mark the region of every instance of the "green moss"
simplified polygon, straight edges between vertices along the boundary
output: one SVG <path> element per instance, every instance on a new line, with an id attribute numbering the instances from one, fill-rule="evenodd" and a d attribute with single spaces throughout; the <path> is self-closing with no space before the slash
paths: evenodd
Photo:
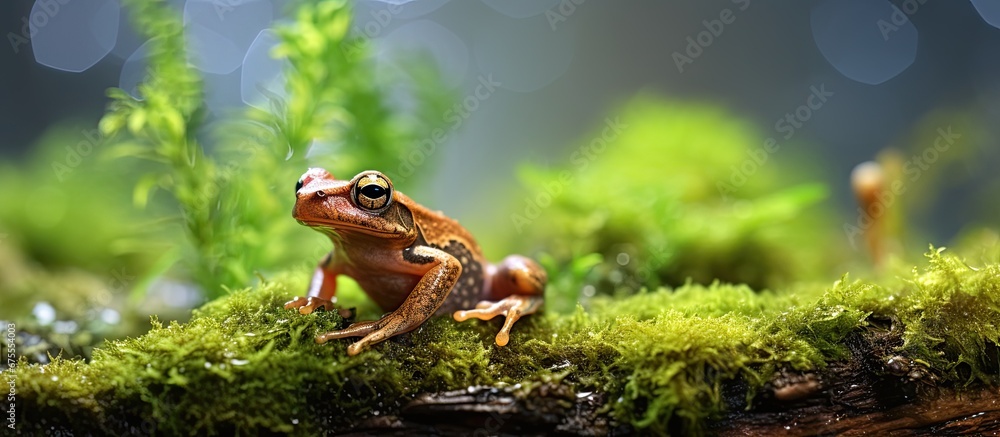
<path id="1" fill-rule="evenodd" d="M 342 429 L 366 417 L 396 413 L 416 393 L 464 388 L 471 385 L 534 384 L 557 379 L 582 391 L 603 391 L 611 401 L 611 414 L 618 420 L 649 431 L 696 431 L 725 408 L 723 386 L 731 381 L 744 381 L 751 396 L 777 368 L 817 369 L 846 356 L 845 338 L 859 332 L 872 320 L 893 320 L 902 327 L 903 345 L 896 352 L 927 363 L 944 382 L 1000 384 L 996 359 L 1000 314 L 1000 265 L 971 268 L 958 259 L 932 251 L 929 266 L 905 280 L 883 286 L 844 278 L 830 287 L 804 287 L 795 291 L 755 293 L 746 287 L 715 284 L 649 292 L 622 299 L 598 298 L 589 311 L 529 317 L 517 325 L 510 346 L 498 349 L 491 343 L 499 322 L 457 323 L 446 317 L 432 319 L 413 333 L 392 339 L 352 358 L 345 355 L 345 340 L 317 346 L 312 339 L 317 333 L 342 327 L 343 319 L 333 311 L 301 316 L 280 306 L 300 288 L 300 275 L 234 293 L 198 309 L 189 323 L 154 324 L 152 331 L 142 337 L 114 342 L 96 350 L 92 362 L 58 359 L 46 366 L 21 364 L 17 376 L 23 410 L 39 415 L 20 423 L 61 423 L 79 427 L 98 426 L 110 432 L 142 421 L 169 433 L 248 431 L 319 432 L 329 428 Z M 351 291 L 341 302 L 358 299 Z"/>
<path id="2" fill-rule="evenodd" d="M 595 271 L 599 291 L 627 290 L 664 285 L 680 286 L 690 279 L 703 285 L 719 280 L 765 288 L 784 286 L 802 279 L 812 280 L 834 274 L 829 268 L 847 258 L 846 241 L 821 230 L 836 229 L 835 214 L 819 203 L 826 195 L 825 187 L 812 181 L 822 170 L 807 170 L 810 161 L 798 159 L 791 144 L 780 145 L 780 153 L 766 153 L 764 146 L 767 136 L 715 106 L 696 102 L 672 102 L 643 94 L 614 111 L 607 117 L 617 129 L 603 125 L 567 154 L 566 166 L 551 168 L 527 165 L 520 176 L 528 190 L 510 209 L 509 222 L 496 228 L 515 230 L 517 235 L 493 235 L 486 247 L 507 247 L 511 251 L 533 246 L 550 253 L 558 270 L 565 270 L 583 254 L 598 253 L 605 258 Z"/>

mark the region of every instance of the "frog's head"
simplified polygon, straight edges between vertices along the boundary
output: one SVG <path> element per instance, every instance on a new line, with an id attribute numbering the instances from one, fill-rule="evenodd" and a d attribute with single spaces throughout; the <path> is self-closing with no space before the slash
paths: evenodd
<path id="1" fill-rule="evenodd" d="M 333 233 L 341 237 L 363 235 L 384 238 L 405 238 L 415 235 L 412 214 L 406 206 L 401 194 L 395 192 L 389 178 L 377 171 L 363 171 L 349 181 L 339 180 L 323 168 L 310 168 L 298 181 L 296 187 L 296 201 L 293 211 L 293 217 L 300 223 L 325 233 Z"/>

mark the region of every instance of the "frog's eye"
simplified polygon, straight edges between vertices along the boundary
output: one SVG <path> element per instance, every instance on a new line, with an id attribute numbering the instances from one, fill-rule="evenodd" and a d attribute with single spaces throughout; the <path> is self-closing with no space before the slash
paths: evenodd
<path id="1" fill-rule="evenodd" d="M 354 188 L 354 198 L 357 205 L 365 209 L 375 211 L 385 208 L 390 203 L 392 187 L 386 178 L 378 174 L 370 174 L 360 178 Z"/>

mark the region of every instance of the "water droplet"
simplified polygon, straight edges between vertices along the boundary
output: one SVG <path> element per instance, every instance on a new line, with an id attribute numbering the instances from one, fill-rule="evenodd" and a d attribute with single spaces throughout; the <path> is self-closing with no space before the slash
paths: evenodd
<path id="1" fill-rule="evenodd" d="M 73 334 L 78 330 L 78 326 L 77 322 L 73 321 L 56 321 L 53 326 L 54 332 L 60 334 Z"/>
<path id="2" fill-rule="evenodd" d="M 48 302 L 39 302 L 33 307 L 32 313 L 39 323 L 44 326 L 52 323 L 55 321 L 56 313 L 54 308 Z"/>
<path id="3" fill-rule="evenodd" d="M 106 308 L 100 311 L 100 318 L 103 322 L 107 324 L 112 325 L 119 323 L 121 319 L 120 314 L 115 310 L 110 308 Z"/>

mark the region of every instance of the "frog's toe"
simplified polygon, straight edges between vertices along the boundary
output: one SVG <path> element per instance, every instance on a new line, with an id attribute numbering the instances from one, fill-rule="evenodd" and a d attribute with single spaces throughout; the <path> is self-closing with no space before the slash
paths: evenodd
<path id="1" fill-rule="evenodd" d="M 284 304 L 284 309 L 297 309 L 300 314 L 309 314 L 320 308 L 325 310 L 329 310 L 333 308 L 333 301 L 314 296 L 308 297 L 298 297 Z"/>
<path id="2" fill-rule="evenodd" d="M 328 332 L 320 335 L 316 337 L 316 344 L 323 344 L 331 340 L 352 337 L 363 337 L 376 330 L 379 329 L 378 321 L 367 321 L 354 323 L 344 329 Z"/>
<path id="3" fill-rule="evenodd" d="M 460 310 L 453 313 L 453 318 L 457 321 L 461 322 L 473 318 L 484 320 L 489 320 L 499 315 L 503 314 L 507 310 L 504 307 L 503 301 L 494 302 L 486 301 L 481 301 L 476 305 L 476 309 L 472 310 Z"/>
<path id="4" fill-rule="evenodd" d="M 289 301 L 284 304 L 284 309 L 296 309 L 301 307 L 306 304 L 306 298 L 301 296 L 296 296 L 293 300 Z"/>
<path id="5" fill-rule="evenodd" d="M 419 323 L 414 324 L 413 321 L 393 313 L 378 320 L 355 323 L 342 330 L 330 332 L 317 337 L 316 342 L 320 344 L 330 340 L 351 337 L 364 337 L 347 347 L 348 355 L 356 355 L 368 346 L 380 343 L 396 335 L 407 332 L 416 327 Z"/>
<path id="6" fill-rule="evenodd" d="M 523 316 L 536 312 L 540 307 L 543 301 L 542 297 L 525 295 L 512 295 L 497 302 L 480 302 L 474 310 L 456 311 L 453 315 L 454 319 L 460 322 L 473 318 L 484 320 L 489 320 L 499 315 L 503 315 L 505 319 L 504 325 L 495 337 L 495 341 L 498 346 L 504 346 L 508 344 L 510 331 L 516 321 Z"/>

